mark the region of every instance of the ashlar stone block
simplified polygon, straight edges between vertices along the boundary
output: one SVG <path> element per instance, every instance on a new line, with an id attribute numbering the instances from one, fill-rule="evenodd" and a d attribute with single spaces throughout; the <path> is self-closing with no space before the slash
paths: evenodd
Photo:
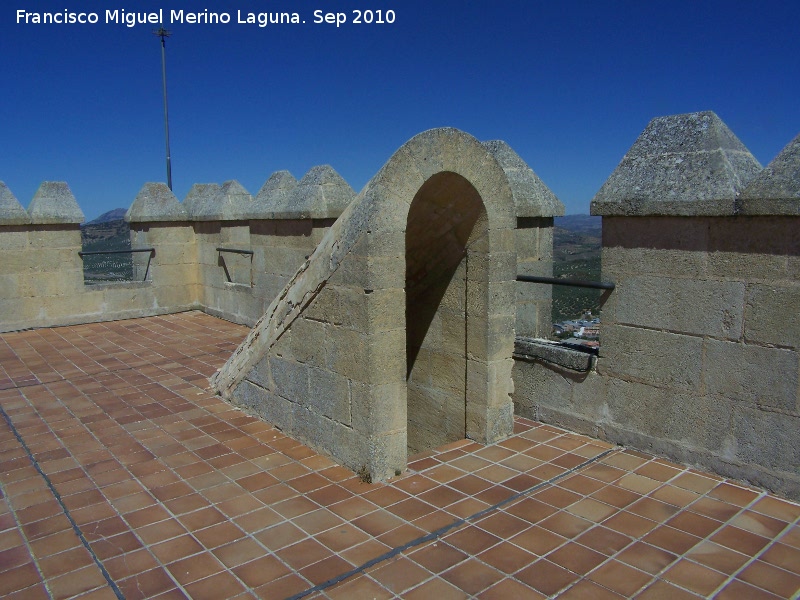
<path id="1" fill-rule="evenodd" d="M 800 284 L 784 285 L 767 285 L 759 284 L 749 286 L 747 290 L 747 302 L 745 308 L 745 329 L 744 336 L 746 341 L 764 344 L 772 344 L 780 346 L 796 348 L 800 345 Z"/>
<path id="2" fill-rule="evenodd" d="M 643 275 L 617 280 L 615 316 L 617 323 L 667 330 L 679 333 L 688 333 L 733 339 L 740 339 L 743 329 L 744 283 L 735 281 L 682 279 L 650 276 Z"/>
<path id="3" fill-rule="evenodd" d="M 707 393 L 730 398 L 752 406 L 763 405 L 777 408 L 788 411 L 796 411 L 798 407 L 798 372 L 800 368 L 800 361 L 798 352 L 791 350 L 758 346 L 747 344 L 709 339 L 705 341 L 704 381 Z"/>
<path id="4" fill-rule="evenodd" d="M 598 371 L 604 374 L 622 379 L 638 381 L 656 386 L 688 391 L 699 391 L 702 378 L 703 339 L 698 337 L 610 324 L 603 324 L 603 344 L 602 348 L 603 360 L 598 363 Z"/>

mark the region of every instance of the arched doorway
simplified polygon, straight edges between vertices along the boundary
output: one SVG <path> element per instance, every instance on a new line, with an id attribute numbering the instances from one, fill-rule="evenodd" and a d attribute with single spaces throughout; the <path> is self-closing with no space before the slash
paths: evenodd
<path id="1" fill-rule="evenodd" d="M 409 454 L 415 454 L 466 437 L 468 433 L 470 371 L 478 364 L 486 365 L 485 335 L 470 336 L 470 329 L 486 325 L 487 296 L 488 222 L 485 207 L 477 190 L 463 176 L 450 172 L 441 172 L 428 179 L 414 197 L 408 215 L 406 234 L 407 445 Z"/>

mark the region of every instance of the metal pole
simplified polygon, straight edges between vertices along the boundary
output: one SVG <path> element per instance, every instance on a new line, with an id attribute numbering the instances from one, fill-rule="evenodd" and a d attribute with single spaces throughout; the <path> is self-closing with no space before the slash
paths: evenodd
<path id="1" fill-rule="evenodd" d="M 556 285 L 578 287 L 607 290 L 615 290 L 615 284 L 611 282 L 602 282 L 573 279 L 565 279 L 549 277 L 537 276 L 518 275 L 516 278 L 517 281 L 537 283 L 542 283 Z"/>
<path id="2" fill-rule="evenodd" d="M 162 56 L 162 76 L 163 88 L 164 110 L 165 127 L 166 149 L 167 184 L 170 190 L 172 190 L 171 159 L 169 135 L 168 109 L 167 92 L 166 64 L 165 53 L 165 39 L 172 34 L 162 27 L 152 33 L 161 37 Z"/>

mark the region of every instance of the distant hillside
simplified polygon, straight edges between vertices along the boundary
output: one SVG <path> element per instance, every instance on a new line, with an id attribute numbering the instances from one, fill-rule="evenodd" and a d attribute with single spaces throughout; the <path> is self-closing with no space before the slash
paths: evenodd
<path id="1" fill-rule="evenodd" d="M 127 209 L 119 208 L 107 212 L 90 222 L 81 225 L 82 243 L 84 251 L 123 249 L 130 248 L 130 225 L 123 220 Z"/>
<path id="2" fill-rule="evenodd" d="M 114 221 L 124 220 L 124 217 L 127 211 L 123 208 L 116 208 L 101 215 L 92 221 L 88 222 L 84 226 L 96 225 Z"/>
<path id="3" fill-rule="evenodd" d="M 577 214 L 573 215 L 568 215 L 561 217 L 555 217 L 555 226 L 564 229 L 575 232 L 599 236 L 601 231 L 602 223 L 602 217 L 585 214 Z"/>
<path id="4" fill-rule="evenodd" d="M 570 215 L 555 218 L 554 239 L 554 277 L 600 281 L 601 269 L 600 259 L 601 251 L 601 218 L 588 215 Z M 595 314 L 599 313 L 599 305 L 600 291 L 575 287 L 553 286 L 553 302 L 552 321 L 556 322 L 579 317 L 585 310 L 590 310 Z"/>
<path id="5" fill-rule="evenodd" d="M 129 224 L 123 219 L 127 209 L 119 208 L 105 213 L 92 221 L 81 226 L 82 249 L 86 252 L 125 250 L 131 248 Z M 132 258 L 130 254 L 117 254 L 113 255 L 87 255 L 83 257 L 84 271 L 84 278 L 87 283 L 130 280 L 132 276 Z"/>

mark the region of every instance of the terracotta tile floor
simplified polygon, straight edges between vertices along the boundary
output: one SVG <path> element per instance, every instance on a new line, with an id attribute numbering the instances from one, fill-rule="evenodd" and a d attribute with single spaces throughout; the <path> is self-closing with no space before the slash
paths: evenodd
<path id="1" fill-rule="evenodd" d="M 209 394 L 206 380 L 245 335 L 245 328 L 196 312 L 135 320 L 0 334 L 0 584 L 3 598 L 385 598 L 670 598 L 797 598 L 800 587 L 800 506 L 734 482 L 525 419 L 517 419 L 514 437 L 488 448 L 465 440 L 413 458 L 407 473 L 385 485 L 361 483 L 351 472 Z"/>

